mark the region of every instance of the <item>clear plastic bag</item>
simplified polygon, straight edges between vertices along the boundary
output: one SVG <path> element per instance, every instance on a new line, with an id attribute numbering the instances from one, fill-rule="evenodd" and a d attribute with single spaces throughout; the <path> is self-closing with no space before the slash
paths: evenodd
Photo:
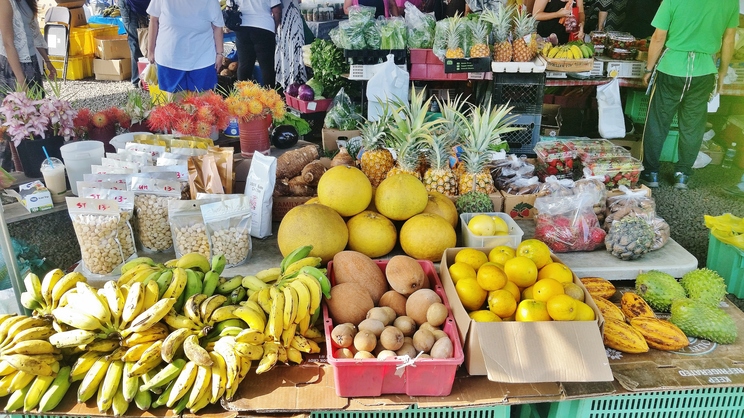
<path id="1" fill-rule="evenodd" d="M 538 193 L 541 186 L 538 177 L 534 176 L 532 177 L 514 177 L 513 180 L 505 184 L 504 191 L 509 194 L 514 195 L 525 195 Z"/>
<path id="2" fill-rule="evenodd" d="M 536 223 L 535 230 L 535 237 L 548 245 L 552 251 L 557 253 L 579 251 L 591 251 L 604 246 L 605 231 L 600 226 L 592 207 L 593 195 L 587 191 L 577 195 L 567 196 L 537 196 L 534 206 L 538 213 L 535 218 Z"/>
<path id="3" fill-rule="evenodd" d="M 381 49 L 382 41 L 382 36 L 381 29 L 385 23 L 385 18 L 381 18 L 374 21 L 365 27 L 365 32 L 364 32 L 366 47 L 369 49 Z"/>
<path id="4" fill-rule="evenodd" d="M 330 107 L 326 114 L 324 121 L 324 126 L 327 128 L 343 130 L 352 130 L 357 129 L 358 125 L 362 120 L 362 116 L 358 113 L 356 111 L 349 96 L 345 92 L 343 88 L 341 88 L 334 98 Z"/>
<path id="5" fill-rule="evenodd" d="M 104 200 L 67 197 L 68 209 L 81 251 L 83 274 L 102 275 L 112 274 L 124 261 L 122 250 L 118 237 L 120 217 L 120 210 L 116 202 L 112 200 Z"/>
<path id="6" fill-rule="evenodd" d="M 630 214 L 641 216 L 648 220 L 652 219 L 656 216 L 654 199 L 648 196 L 646 190 L 632 190 L 620 185 L 619 190 L 623 193 L 620 195 L 612 196 L 607 198 L 607 206 L 605 219 L 603 227 L 608 232 L 613 221 L 619 220 Z"/>
<path id="7" fill-rule="evenodd" d="M 132 225 L 132 220 L 134 213 L 134 192 L 120 189 L 116 183 L 102 182 L 104 183 L 95 183 L 92 187 L 84 182 L 78 182 L 78 193 L 79 197 L 85 198 L 111 200 L 117 202 L 120 212 L 120 217 L 118 229 L 118 239 L 121 247 L 123 259 L 126 260 L 137 256 Z"/>
<path id="8" fill-rule="evenodd" d="M 427 49 L 432 48 L 434 40 L 434 35 L 436 24 L 435 18 L 431 15 L 422 12 L 410 2 L 406 2 L 405 7 L 405 20 L 407 28 L 408 42 L 409 48 L 416 48 Z"/>
<path id="9" fill-rule="evenodd" d="M 512 182 L 517 177 L 528 178 L 533 177 L 535 169 L 534 165 L 528 163 L 526 156 L 516 157 L 518 156 L 512 154 L 505 159 L 496 161 L 491 168 L 491 175 L 497 189 L 505 190 L 507 184 Z"/>
<path id="10" fill-rule="evenodd" d="M 348 16 L 349 18 L 349 23 L 353 25 L 364 25 L 368 24 L 375 19 L 376 8 L 367 6 L 358 5 L 354 5 L 349 8 Z"/>
<path id="11" fill-rule="evenodd" d="M 651 248 L 651 251 L 657 250 L 663 247 L 668 241 L 670 237 L 670 225 L 662 218 L 657 216 L 652 219 L 649 222 L 654 229 L 655 235 L 654 242 Z"/>
<path id="12" fill-rule="evenodd" d="M 224 254 L 226 258 L 228 267 L 233 267 L 245 263 L 250 257 L 252 249 L 250 232 L 251 226 L 250 196 L 241 196 L 243 197 L 208 204 L 201 206 L 202 216 L 207 227 L 207 232 L 212 256 L 219 254 Z"/>
<path id="13" fill-rule="evenodd" d="M 141 176 L 133 176 L 129 187 L 135 194 L 135 228 L 136 236 L 143 250 L 155 252 L 162 252 L 171 249 L 173 244 L 168 217 L 168 205 L 170 201 L 181 199 L 181 182 Z"/>
<path id="14" fill-rule="evenodd" d="M 203 200 L 190 200 L 168 201 L 168 218 L 172 235 L 173 245 L 176 258 L 188 253 L 197 252 L 207 257 L 211 255 L 205 222 L 204 222 L 201 211 L 201 206 L 214 202 L 214 199 L 207 199 Z"/>
<path id="15" fill-rule="evenodd" d="M 434 38 L 432 46 L 433 52 L 441 61 L 444 61 L 446 51 L 447 47 L 447 36 L 448 24 L 446 19 L 436 21 Z"/>
<path id="16" fill-rule="evenodd" d="M 407 32 L 404 18 L 398 17 L 393 17 L 382 21 L 384 22 L 380 27 L 380 32 L 381 40 L 380 49 L 385 50 L 398 50 L 406 48 L 406 40 Z"/>

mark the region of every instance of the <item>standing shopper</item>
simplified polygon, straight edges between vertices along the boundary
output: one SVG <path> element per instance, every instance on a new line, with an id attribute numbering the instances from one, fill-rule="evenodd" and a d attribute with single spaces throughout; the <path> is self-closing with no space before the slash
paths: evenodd
<path id="1" fill-rule="evenodd" d="M 219 2 L 215 0 L 152 0 L 147 10 L 150 18 L 147 55 L 150 63 L 157 63 L 158 87 L 165 92 L 174 93 L 181 91 L 203 91 L 213 89 L 217 86 L 217 72 L 222 63 L 223 53 L 223 33 L 224 21 Z"/>
<path id="2" fill-rule="evenodd" d="M 276 32 L 282 20 L 282 0 L 234 0 L 241 11 L 242 22 L 241 26 L 236 32 L 236 46 L 239 60 L 237 77 L 240 82 L 253 78 L 253 71 L 257 60 L 260 69 L 262 85 L 273 89 L 276 83 L 275 64 Z"/>
<path id="3" fill-rule="evenodd" d="M 276 37 L 277 41 L 275 56 L 275 83 L 284 88 L 295 82 L 303 82 L 307 81 L 306 69 L 302 57 L 302 48 L 305 44 L 305 37 L 303 21 L 301 14 L 294 0 L 282 0 L 283 13 L 282 22 Z"/>
<path id="4" fill-rule="evenodd" d="M 127 35 L 127 39 L 130 51 L 131 65 L 131 82 L 136 88 L 139 84 L 139 78 L 138 61 L 143 55 L 140 46 L 138 29 L 147 27 L 147 8 L 151 0 L 118 0 L 118 6 L 120 10 L 121 16 Z"/>
<path id="5" fill-rule="evenodd" d="M 648 86 L 655 64 L 655 81 L 651 88 L 651 94 L 643 141 L 643 162 L 644 170 L 640 180 L 649 187 L 658 187 L 659 160 L 674 114 L 678 112 L 679 132 L 679 160 L 675 165 L 674 186 L 678 189 L 687 189 L 688 180 L 701 145 L 706 123 L 707 103 L 714 89 L 721 87 L 733 54 L 739 7 L 737 0 L 697 0 L 693 7 L 687 0 L 664 0 L 652 22 L 656 29 L 651 39 L 644 83 Z M 720 68 L 716 70 L 715 55 L 721 49 Z"/>
<path id="6" fill-rule="evenodd" d="M 4 92 L 21 87 L 25 89 L 32 88 L 42 88 L 43 72 L 38 56 L 43 61 L 51 79 L 56 78 L 56 71 L 47 55 L 47 45 L 40 30 L 36 17 L 38 12 L 36 0 L 0 0 L 0 99 L 5 96 Z M 2 153 L 2 167 L 10 172 L 11 159 L 10 146 L 7 141 L 1 141 Z"/>

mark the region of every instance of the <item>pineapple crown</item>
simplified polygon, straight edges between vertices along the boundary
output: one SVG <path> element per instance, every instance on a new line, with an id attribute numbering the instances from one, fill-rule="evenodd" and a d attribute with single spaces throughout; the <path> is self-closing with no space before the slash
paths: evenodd
<path id="1" fill-rule="evenodd" d="M 490 159 L 489 150 L 494 147 L 498 147 L 502 142 L 500 135 L 506 133 L 524 129 L 511 126 L 517 118 L 509 113 L 512 109 L 508 104 L 493 108 L 490 102 L 483 106 L 471 106 L 468 121 L 465 141 L 461 158 L 465 165 L 466 171 L 473 174 L 481 172 Z"/>
<path id="2" fill-rule="evenodd" d="M 386 145 L 386 141 L 388 128 L 388 119 L 384 113 L 382 117 L 376 121 L 367 120 L 363 123 L 359 123 L 359 128 L 361 132 L 361 144 L 365 150 L 378 150 L 384 148 Z"/>
<path id="3" fill-rule="evenodd" d="M 488 23 L 481 20 L 471 22 L 471 29 L 472 33 L 473 43 L 488 43 L 488 35 L 490 31 L 490 26 Z"/>
<path id="4" fill-rule="evenodd" d="M 537 20 L 523 8 L 518 9 L 516 14 L 513 18 L 514 26 L 514 32 L 515 38 L 522 38 L 536 31 L 537 24 Z"/>
<path id="5" fill-rule="evenodd" d="M 392 102 L 392 107 L 384 105 L 385 118 L 392 118 L 389 127 L 390 145 L 396 151 L 399 166 L 404 170 L 414 170 L 418 163 L 418 159 L 428 141 L 432 140 L 432 133 L 437 131 L 441 122 L 437 120 L 431 121 L 426 120 L 427 114 L 432 98 L 424 101 L 424 90 L 417 93 L 412 93 L 410 104 L 396 97 Z"/>
<path id="6" fill-rule="evenodd" d="M 483 12 L 481 16 L 481 21 L 491 23 L 494 35 L 494 41 L 499 43 L 508 40 L 512 27 L 512 21 L 516 8 L 512 5 L 505 5 L 499 4 L 496 9 L 488 9 Z"/>
<path id="7" fill-rule="evenodd" d="M 458 11 L 454 16 L 447 19 L 447 47 L 451 49 L 455 49 L 459 47 L 463 35 L 462 26 L 462 18 Z"/>
<path id="8" fill-rule="evenodd" d="M 429 164 L 433 169 L 438 170 L 447 169 L 449 166 L 449 158 L 452 152 L 452 147 L 455 143 L 450 135 L 442 134 L 433 134 L 426 142 L 425 156 Z"/>

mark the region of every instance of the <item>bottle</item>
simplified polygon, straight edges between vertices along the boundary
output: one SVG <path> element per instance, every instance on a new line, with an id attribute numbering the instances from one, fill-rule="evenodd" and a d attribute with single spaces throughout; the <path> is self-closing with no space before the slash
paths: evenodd
<path id="1" fill-rule="evenodd" d="M 731 168 L 737 151 L 737 144 L 736 142 L 732 142 L 730 147 L 727 150 L 723 158 L 721 165 L 722 168 Z"/>

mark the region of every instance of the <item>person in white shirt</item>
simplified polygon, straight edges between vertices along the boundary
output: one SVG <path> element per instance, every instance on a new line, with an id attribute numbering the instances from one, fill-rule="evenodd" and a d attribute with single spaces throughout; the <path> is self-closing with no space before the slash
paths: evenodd
<path id="1" fill-rule="evenodd" d="M 223 52 L 223 32 L 224 22 L 219 2 L 215 0 L 152 0 L 147 10 L 150 17 L 148 40 L 148 59 L 150 63 L 156 63 L 158 71 L 158 87 L 165 92 L 174 93 L 181 91 L 201 91 L 213 89 L 217 86 L 217 72 L 222 62 Z"/>
<path id="2" fill-rule="evenodd" d="M 276 31 L 281 22 L 282 16 L 282 0 L 233 0 L 238 5 L 242 19 L 241 27 L 236 32 L 236 47 L 239 61 L 237 76 L 239 81 L 254 79 L 253 71 L 257 60 L 261 75 L 260 80 L 262 85 L 273 88 L 276 83 L 275 65 Z"/>

